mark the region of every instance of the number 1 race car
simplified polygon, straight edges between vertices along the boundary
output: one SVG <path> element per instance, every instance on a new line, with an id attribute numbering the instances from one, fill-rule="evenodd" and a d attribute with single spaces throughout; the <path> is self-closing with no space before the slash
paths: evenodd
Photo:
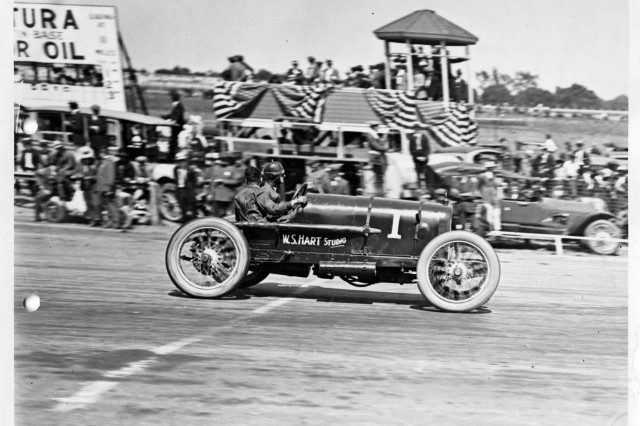
<path id="1" fill-rule="evenodd" d="M 210 217 L 194 219 L 178 229 L 170 239 L 166 253 L 166 267 L 171 280 L 182 291 L 194 297 L 213 298 L 225 296 L 237 288 L 244 288 L 258 284 L 270 274 L 305 277 L 312 271 L 318 277 L 331 279 L 337 277 L 354 286 L 361 287 L 380 282 L 417 283 L 422 294 L 432 305 L 443 310 L 458 312 L 474 310 L 487 302 L 497 289 L 500 276 L 500 262 L 493 248 L 480 236 L 464 231 L 451 231 L 452 208 L 436 203 L 309 193 L 306 206 L 297 206 L 283 222 L 232 222 L 222 219 Z M 306 184 L 299 188 L 294 197 L 306 194 Z"/>

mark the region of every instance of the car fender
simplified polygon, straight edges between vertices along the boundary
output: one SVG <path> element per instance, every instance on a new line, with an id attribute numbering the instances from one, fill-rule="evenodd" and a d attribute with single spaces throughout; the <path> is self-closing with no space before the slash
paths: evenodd
<path id="1" fill-rule="evenodd" d="M 584 230 L 588 224 L 596 220 L 604 219 L 605 220 L 611 220 L 616 218 L 613 214 L 605 212 L 594 213 L 589 215 L 585 217 L 579 222 L 574 224 L 569 231 L 569 235 L 578 236 L 582 236 Z"/>

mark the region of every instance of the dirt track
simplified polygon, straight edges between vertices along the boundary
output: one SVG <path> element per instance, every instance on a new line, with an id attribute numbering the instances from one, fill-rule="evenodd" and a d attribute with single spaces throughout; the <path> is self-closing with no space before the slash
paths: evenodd
<path id="1" fill-rule="evenodd" d="M 415 286 L 381 284 L 359 290 L 340 281 L 270 277 L 261 285 L 222 300 L 198 300 L 185 297 L 174 288 L 164 270 L 164 249 L 173 227 L 141 228 L 125 233 L 76 225 L 30 224 L 18 213 L 15 228 L 15 330 L 16 424 L 338 424 L 535 424 L 598 425 L 627 422 L 627 256 L 603 257 L 572 251 L 560 258 L 548 250 L 499 249 L 503 272 L 499 289 L 485 308 L 469 315 L 438 312 L 426 303 Z M 23 297 L 35 290 L 43 303 L 36 313 L 27 313 L 22 306 Z"/>

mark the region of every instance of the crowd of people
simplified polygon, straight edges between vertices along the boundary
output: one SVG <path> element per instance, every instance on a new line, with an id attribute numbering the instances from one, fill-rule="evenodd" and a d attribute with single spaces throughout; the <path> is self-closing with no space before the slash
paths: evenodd
<path id="1" fill-rule="evenodd" d="M 495 231 L 500 229 L 500 199 L 525 199 L 546 196 L 570 199 L 585 195 L 605 199 L 613 213 L 625 209 L 628 186 L 627 167 L 612 160 L 596 165 L 591 161 L 597 155 L 606 157 L 616 148 L 608 143 L 602 152 L 594 145 L 586 147 L 582 141 L 566 142 L 561 150 L 549 134 L 543 143 L 536 144 L 515 142 L 515 148 L 504 139 L 499 140 L 500 156 L 484 159 L 486 171 L 475 179 L 455 177 L 448 183 L 449 193 L 443 193 L 445 185 L 429 166 L 430 144 L 428 134 L 418 128 L 408 134 L 410 152 L 414 162 L 417 179 L 415 196 L 438 201 L 445 196 L 455 202 L 460 201 L 460 193 L 471 193 L 484 205 L 487 220 Z M 137 197 L 148 197 L 149 192 L 142 183 L 149 183 L 148 159 L 142 155 L 131 160 L 125 149 L 109 146 L 105 120 L 100 115 L 100 108 L 95 104 L 86 124 L 88 133 L 81 126 L 82 119 L 76 102 L 70 102 L 66 123 L 75 152 L 67 149 L 61 141 L 43 142 L 37 148 L 31 138 L 23 138 L 16 160 L 16 169 L 33 173 L 37 182 L 28 184 L 36 199 L 35 220 L 40 220 L 45 205 L 54 195 L 67 202 L 79 190 L 83 194 L 87 217 L 92 227 L 101 225 L 118 228 L 122 225 L 118 211 L 123 202 L 117 194 L 136 192 Z M 203 136 L 203 121 L 194 115 L 185 120 L 185 110 L 177 93 L 173 93 L 170 111 L 162 117 L 178 125 L 173 128 L 169 146 L 170 156 L 176 163 L 173 179 L 176 184 L 176 197 L 185 221 L 202 214 L 223 217 L 234 213 L 234 198 L 249 185 L 247 171 L 257 167 L 261 170 L 276 158 L 262 157 L 254 158 L 238 152 L 221 152 L 220 147 Z M 362 194 L 384 196 L 388 157 L 399 145 L 392 134 L 379 134 L 380 122 L 369 122 L 369 128 L 356 143 L 369 151 L 369 163 L 361 170 L 349 163 L 309 161 L 298 164 L 291 159 L 291 172 L 278 192 L 284 194 L 284 188 L 292 189 L 301 182 L 312 182 L 315 188 L 324 193 L 350 195 Z M 283 129 L 281 144 L 293 143 L 294 135 L 290 130 Z M 314 78 L 323 79 L 334 74 L 325 72 L 316 62 Z M 539 153 L 529 148 L 533 145 L 539 145 Z"/>
<path id="2" fill-rule="evenodd" d="M 298 60 L 293 60 L 289 69 L 283 74 L 277 74 L 272 76 L 268 83 L 295 85 L 306 85 L 327 84 L 338 85 L 348 87 L 405 90 L 409 88 L 408 79 L 412 77 L 414 89 L 420 98 L 426 99 L 439 100 L 443 99 L 443 81 L 441 61 L 441 51 L 439 47 L 432 47 L 429 53 L 425 52 L 422 46 L 414 47 L 410 56 L 412 76 L 409 76 L 409 68 L 407 64 L 407 55 L 401 54 L 395 55 L 390 67 L 390 87 L 387 87 L 385 75 L 386 63 L 373 64 L 367 67 L 360 65 L 352 66 L 343 76 L 336 68 L 332 59 L 321 61 L 312 56 L 308 56 L 306 67 L 302 66 Z M 255 80 L 255 70 L 245 62 L 243 55 L 235 55 L 228 58 L 230 65 L 220 74 L 225 81 L 237 81 L 250 82 Z M 466 81 L 462 77 L 462 71 L 458 68 L 454 74 L 450 64 L 460 62 L 465 59 L 451 57 L 447 60 L 449 95 L 452 101 L 466 101 L 468 97 Z"/>

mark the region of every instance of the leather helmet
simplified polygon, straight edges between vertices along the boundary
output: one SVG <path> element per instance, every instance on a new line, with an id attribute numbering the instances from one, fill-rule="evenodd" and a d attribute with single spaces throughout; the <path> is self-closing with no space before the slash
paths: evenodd
<path id="1" fill-rule="evenodd" d="M 265 179 L 271 181 L 276 179 L 280 177 L 284 177 L 285 172 L 283 166 L 278 162 L 271 162 L 264 166 L 262 173 Z"/>

